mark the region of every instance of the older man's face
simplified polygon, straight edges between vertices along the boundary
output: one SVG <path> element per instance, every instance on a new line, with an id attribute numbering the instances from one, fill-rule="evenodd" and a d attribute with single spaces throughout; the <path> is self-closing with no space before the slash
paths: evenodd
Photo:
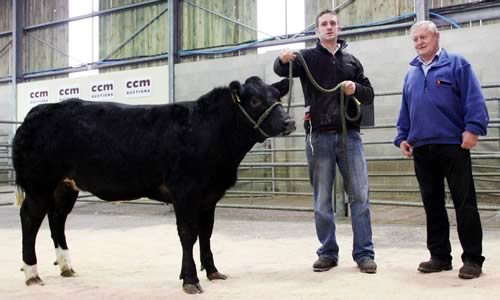
<path id="1" fill-rule="evenodd" d="M 420 27 L 415 30 L 412 37 L 413 38 L 414 46 L 418 54 L 424 61 L 428 61 L 432 59 L 439 49 L 439 32 L 433 32 L 425 27 Z"/>

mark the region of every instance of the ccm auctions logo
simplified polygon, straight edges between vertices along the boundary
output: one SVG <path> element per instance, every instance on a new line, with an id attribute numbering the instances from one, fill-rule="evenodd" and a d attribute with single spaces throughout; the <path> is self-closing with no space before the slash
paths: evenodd
<path id="1" fill-rule="evenodd" d="M 142 79 L 137 79 L 127 80 L 125 84 L 125 96 L 130 98 L 131 97 L 146 97 L 151 96 L 152 88 L 151 79 L 149 78 L 140 78 Z"/>
<path id="2" fill-rule="evenodd" d="M 61 101 L 62 101 L 75 98 L 80 98 L 80 90 L 79 86 L 64 86 L 66 87 L 61 87 L 58 91 L 58 100 Z"/>
<path id="3" fill-rule="evenodd" d="M 114 81 L 101 81 L 103 82 L 98 82 L 91 84 L 90 91 L 90 96 L 91 100 L 97 100 L 112 99 L 114 96 Z"/>
<path id="4" fill-rule="evenodd" d="M 35 104 L 48 103 L 49 101 L 49 93 L 48 89 L 39 89 L 37 90 L 33 90 L 28 93 L 29 99 L 29 103 L 31 104 Z"/>

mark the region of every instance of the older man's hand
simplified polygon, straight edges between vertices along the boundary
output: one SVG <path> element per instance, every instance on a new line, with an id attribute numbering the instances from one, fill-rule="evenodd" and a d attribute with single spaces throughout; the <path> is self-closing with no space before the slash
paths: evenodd
<path id="1" fill-rule="evenodd" d="M 461 147 L 465 149 L 471 149 L 477 145 L 478 137 L 478 136 L 470 132 L 466 131 L 465 130 L 462 134 L 462 142 Z"/>

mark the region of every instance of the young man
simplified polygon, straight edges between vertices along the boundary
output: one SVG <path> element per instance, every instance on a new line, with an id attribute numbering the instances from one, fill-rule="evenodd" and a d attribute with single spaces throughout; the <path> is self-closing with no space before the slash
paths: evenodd
<path id="1" fill-rule="evenodd" d="M 305 100 L 306 151 L 309 168 L 310 181 L 313 188 L 316 231 L 321 246 L 317 251 L 318 258 L 313 265 L 313 271 L 326 271 L 338 265 L 339 247 L 336 240 L 336 231 L 332 201 L 332 193 L 337 163 L 343 176 L 352 214 L 353 248 L 352 255 L 361 272 L 376 273 L 377 267 L 374 258 L 369 202 L 369 194 L 367 170 L 363 147 L 359 132 L 360 120 L 352 122 L 347 121 L 347 132 L 342 132 L 340 102 L 340 93 L 324 93 L 314 87 L 307 75 L 302 64 L 295 59 L 296 55 L 287 49 L 281 52 L 274 65 L 274 71 L 281 76 L 289 76 L 289 63 L 292 63 L 294 77 L 300 77 Z M 318 39 L 315 47 L 300 51 L 314 78 L 323 88 L 331 89 L 341 82 L 344 87 L 344 95 L 354 96 L 363 103 L 369 104 L 373 102 L 374 94 L 370 82 L 364 75 L 362 66 L 358 59 L 345 51 L 347 44 L 337 37 L 340 30 L 337 15 L 332 10 L 324 10 L 316 18 L 316 31 Z M 343 136 L 347 137 L 347 154 L 343 150 Z M 350 174 L 347 173 L 346 156 L 348 160 Z"/>
<path id="2" fill-rule="evenodd" d="M 482 255 L 482 230 L 477 205 L 471 165 L 470 149 L 476 146 L 479 135 L 486 135 L 489 117 L 480 85 L 469 63 L 460 55 L 449 53 L 439 46 L 439 33 L 435 24 L 430 21 L 421 21 L 413 25 L 409 32 L 418 56 L 410 62 L 411 67 L 404 80 L 402 103 L 397 126 L 398 133 L 394 143 L 408 159 L 413 156 L 415 169 L 426 214 L 427 226 L 427 247 L 430 252 L 430 260 L 421 263 L 418 268 L 419 272 L 428 273 L 452 269 L 451 245 L 449 239 L 449 223 L 445 203 L 445 192 L 444 179 L 446 179 L 450 190 L 456 214 L 458 235 L 463 249 L 462 260 L 464 265 L 459 271 L 459 277 L 465 279 L 475 278 L 480 276 L 484 259 Z"/>

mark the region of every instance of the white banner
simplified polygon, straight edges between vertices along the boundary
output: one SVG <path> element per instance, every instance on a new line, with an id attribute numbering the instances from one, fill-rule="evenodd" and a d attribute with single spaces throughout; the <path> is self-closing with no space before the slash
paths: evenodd
<path id="1" fill-rule="evenodd" d="M 115 84 L 113 80 L 106 80 L 108 81 L 93 82 L 90 86 L 90 100 L 94 101 L 103 100 L 112 100 L 114 97 L 114 86 Z"/>
<path id="2" fill-rule="evenodd" d="M 18 96 L 17 100 L 18 110 L 17 120 L 22 121 L 31 108 L 42 103 L 56 103 L 73 98 L 77 98 L 94 101 L 109 101 L 130 104 L 164 104 L 168 103 L 168 66 L 159 66 L 141 69 L 137 69 L 100 74 L 83 77 L 68 78 L 28 82 L 19 84 L 17 88 Z"/>
<path id="3" fill-rule="evenodd" d="M 152 85 L 152 81 L 150 77 L 149 76 L 147 77 L 139 78 L 135 79 L 127 80 L 125 84 L 125 97 L 147 97 L 151 96 Z"/>

